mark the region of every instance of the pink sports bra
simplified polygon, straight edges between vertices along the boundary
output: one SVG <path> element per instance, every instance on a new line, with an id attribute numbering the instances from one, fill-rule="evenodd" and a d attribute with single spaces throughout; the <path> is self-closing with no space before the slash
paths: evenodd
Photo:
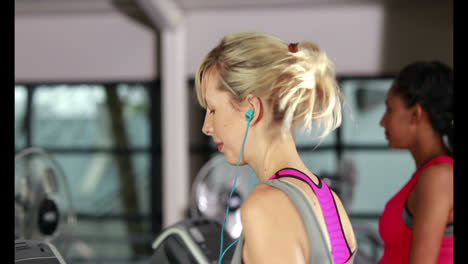
<path id="1" fill-rule="evenodd" d="M 302 172 L 298 170 L 289 168 L 286 168 L 279 171 L 268 179 L 269 180 L 285 177 L 292 177 L 306 182 L 312 189 L 319 201 L 324 216 L 330 240 L 332 251 L 333 262 L 337 264 L 340 263 L 346 263 L 352 255 L 351 250 L 345 238 L 343 229 L 334 198 L 332 193 L 326 183 L 321 179 L 319 179 L 319 185 L 317 185 L 307 176 Z"/>

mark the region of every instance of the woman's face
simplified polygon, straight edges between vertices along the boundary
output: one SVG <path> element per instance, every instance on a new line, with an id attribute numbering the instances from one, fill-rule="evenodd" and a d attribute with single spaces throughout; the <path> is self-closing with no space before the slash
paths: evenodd
<path id="1" fill-rule="evenodd" d="M 411 119 L 411 109 L 406 107 L 406 104 L 403 98 L 394 92 L 396 83 L 394 82 L 387 95 L 386 102 L 385 100 L 386 107 L 386 111 L 381 119 L 380 124 L 385 130 L 385 136 L 389 143 L 389 147 L 394 148 L 408 148 L 410 145 L 412 132 Z"/>
<path id="2" fill-rule="evenodd" d="M 205 95 L 205 99 L 207 107 L 202 132 L 206 135 L 212 137 L 214 142 L 218 147 L 218 151 L 224 153 L 227 162 L 233 165 L 237 164 L 239 154 L 241 149 L 244 132 L 246 128 L 247 122 L 244 117 L 244 113 L 239 110 L 234 108 L 230 99 L 231 94 L 227 91 L 223 91 L 218 89 L 219 82 L 218 77 L 215 71 L 211 70 L 206 73 L 204 83 Z M 244 163 L 241 159 L 241 164 L 245 164 Z"/>

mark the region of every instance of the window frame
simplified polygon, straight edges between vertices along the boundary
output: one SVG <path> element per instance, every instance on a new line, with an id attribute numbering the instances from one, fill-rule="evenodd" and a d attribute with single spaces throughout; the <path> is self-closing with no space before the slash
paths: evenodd
<path id="1" fill-rule="evenodd" d="M 148 256 L 133 256 L 129 257 L 128 261 L 145 260 L 149 258 L 152 254 L 150 247 L 154 239 L 162 230 L 162 202 L 161 187 L 162 179 L 161 158 L 162 154 L 161 145 L 161 106 L 160 97 L 161 83 L 159 79 L 144 81 L 115 81 L 111 82 L 93 81 L 81 81 L 71 82 L 67 81 L 55 82 L 15 82 L 15 86 L 23 86 L 26 90 L 26 107 L 24 115 L 25 129 L 25 146 L 14 146 L 16 155 L 24 149 L 32 147 L 38 147 L 42 148 L 53 156 L 55 154 L 70 154 L 89 155 L 98 153 L 116 155 L 126 155 L 131 156 L 135 154 L 147 153 L 150 157 L 149 166 L 150 166 L 148 175 L 151 186 L 149 194 L 150 208 L 149 214 L 137 213 L 121 213 L 107 214 L 103 216 L 99 216 L 87 213 L 76 213 L 77 219 L 81 219 L 98 222 L 107 221 L 135 221 L 150 224 L 151 228 L 151 234 L 133 235 L 129 235 L 128 239 L 118 239 L 114 242 L 128 243 L 129 242 L 144 242 L 148 247 Z M 53 147 L 34 144 L 33 139 L 34 129 L 32 124 L 34 112 L 33 107 L 33 102 L 35 93 L 40 86 L 71 85 L 70 89 L 77 85 L 99 85 L 105 88 L 117 88 L 119 84 L 139 85 L 143 86 L 146 90 L 149 97 L 149 106 L 150 104 L 149 117 L 150 141 L 148 147 L 139 147 L 135 146 L 123 147 L 112 146 L 108 147 Z M 101 239 L 101 235 L 94 237 L 87 237 L 91 240 Z M 87 262 L 82 259 L 70 259 L 74 262 Z M 108 242 L 109 239 L 103 238 L 103 242 Z M 99 258 L 99 260 L 107 260 L 105 259 Z"/>

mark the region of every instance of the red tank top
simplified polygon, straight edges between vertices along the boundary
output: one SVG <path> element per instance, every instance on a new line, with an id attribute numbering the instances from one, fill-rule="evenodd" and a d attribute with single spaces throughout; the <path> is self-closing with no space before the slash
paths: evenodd
<path id="1" fill-rule="evenodd" d="M 387 203 L 379 220 L 379 232 L 384 244 L 384 250 L 383 255 L 378 264 L 392 264 L 397 263 L 401 264 L 408 263 L 413 230 L 406 225 L 402 218 L 403 208 L 409 194 L 417 182 L 419 176 L 422 171 L 429 166 L 440 163 L 448 163 L 453 165 L 453 158 L 449 156 L 437 156 L 420 167 L 413 176 L 400 191 L 395 194 Z M 444 236 L 442 240 L 437 263 L 440 264 L 444 264 L 453 263 L 453 236 Z"/>

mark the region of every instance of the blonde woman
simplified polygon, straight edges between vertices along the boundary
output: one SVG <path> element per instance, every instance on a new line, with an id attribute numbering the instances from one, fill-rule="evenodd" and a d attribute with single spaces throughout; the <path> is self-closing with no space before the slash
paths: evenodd
<path id="1" fill-rule="evenodd" d="M 306 41 L 288 44 L 274 35 L 261 32 L 240 32 L 226 35 L 219 44 L 207 54 L 198 69 L 196 77 L 196 91 L 200 105 L 207 110 L 202 131 L 213 140 L 230 164 L 249 165 L 261 182 L 253 190 L 243 203 L 241 209 L 242 233 L 236 246 L 232 263 L 352 263 L 357 249 L 356 239 L 348 216 L 339 198 L 302 160 L 297 151 L 293 135 L 295 129 L 302 128 L 308 131 L 319 131 L 322 138 L 341 124 L 342 95 L 336 82 L 333 65 L 325 53 L 316 44 Z M 246 120 L 245 115 L 250 110 L 250 120 Z"/>

